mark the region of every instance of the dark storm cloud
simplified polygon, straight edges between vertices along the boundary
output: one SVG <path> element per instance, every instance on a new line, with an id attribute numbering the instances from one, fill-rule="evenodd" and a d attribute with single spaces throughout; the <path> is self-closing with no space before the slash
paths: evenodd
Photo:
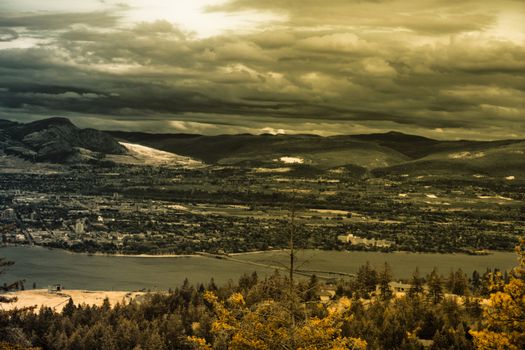
<path id="1" fill-rule="evenodd" d="M 4 28 L 0 28 L 0 42 L 7 42 L 15 40 L 19 37 L 17 32 L 16 31 Z"/>
<path id="2" fill-rule="evenodd" d="M 220 11 L 261 10 L 287 14 L 287 20 L 244 33 L 227 33 L 202 39 L 172 23 L 163 20 L 133 24 L 119 22 L 116 14 L 108 13 L 8 16 L 0 17 L 0 27 L 40 28 L 39 35 L 48 38 L 48 42 L 28 48 L 11 47 L 0 51 L 0 107 L 5 108 L 0 115 L 30 119 L 34 116 L 63 115 L 75 117 L 85 126 L 105 124 L 110 128 L 216 133 L 229 132 L 262 132 L 278 130 L 327 134 L 372 131 L 399 130 L 437 136 L 445 130 L 443 137 L 473 136 L 479 138 L 525 137 L 524 113 L 525 109 L 525 45 L 513 35 L 524 33 L 510 31 L 508 36 L 491 33 L 502 22 L 497 7 L 492 1 L 463 1 L 434 0 L 427 3 L 411 0 L 371 1 L 272 1 L 236 0 L 222 6 Z M 505 5 L 523 17 L 522 3 L 507 0 Z"/>

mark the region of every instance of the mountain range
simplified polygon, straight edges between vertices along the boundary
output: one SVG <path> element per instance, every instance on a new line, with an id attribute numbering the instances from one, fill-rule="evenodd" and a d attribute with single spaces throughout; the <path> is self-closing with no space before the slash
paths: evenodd
<path id="1" fill-rule="evenodd" d="M 253 135 L 249 134 L 209 136 L 189 134 L 156 134 L 136 132 L 106 131 L 78 128 L 66 118 L 52 118 L 25 124 L 0 119 L 0 152 L 38 162 L 74 163 L 107 159 L 109 155 L 135 155 L 129 145 L 139 145 L 210 164 L 256 167 L 274 167 L 282 165 L 316 169 L 320 171 L 344 167 L 356 173 L 371 173 L 378 176 L 393 174 L 407 174 L 416 175 L 457 173 L 461 174 L 515 177 L 525 175 L 525 140 L 471 141 L 467 140 L 453 141 L 444 141 L 396 132 L 378 134 L 346 135 L 324 137 L 316 135 Z"/>
<path id="2" fill-rule="evenodd" d="M 471 141 L 467 140 L 453 141 L 444 141 L 396 132 L 391 132 L 379 134 L 347 135 L 324 137 L 316 135 L 251 135 L 247 134 L 210 136 L 183 134 L 154 134 L 130 132 L 110 132 L 115 138 L 198 159 L 207 163 L 229 165 L 265 166 L 278 164 L 281 158 L 295 159 L 300 160 L 301 165 L 323 170 L 344 167 L 358 173 L 370 172 L 378 176 L 390 174 L 408 174 L 417 175 L 454 173 L 458 174 L 498 176 L 510 176 L 525 175 L 525 140 Z"/>

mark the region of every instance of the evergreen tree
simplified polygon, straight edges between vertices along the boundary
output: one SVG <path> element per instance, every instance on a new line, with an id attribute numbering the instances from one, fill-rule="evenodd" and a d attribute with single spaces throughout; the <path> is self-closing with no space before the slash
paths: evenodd
<path id="1" fill-rule="evenodd" d="M 423 285 L 423 278 L 420 277 L 420 275 L 418 267 L 416 267 L 411 279 L 411 287 L 408 292 L 408 295 L 411 297 L 417 296 L 422 294 L 424 290 Z"/>
<path id="2" fill-rule="evenodd" d="M 461 269 L 455 271 L 451 271 L 448 278 L 446 282 L 447 289 L 450 293 L 458 295 L 465 295 L 468 289 L 468 281 L 466 276 Z"/>
<path id="3" fill-rule="evenodd" d="M 142 347 L 145 350 L 165 350 L 166 348 L 165 344 L 156 327 L 153 327 L 153 328 L 149 330 L 146 340 Z"/>
<path id="4" fill-rule="evenodd" d="M 473 349 L 473 344 L 466 338 L 464 329 L 461 324 L 457 329 L 451 328 L 443 328 L 435 333 L 433 339 L 433 343 L 430 350 L 440 350 L 444 349 L 457 350 L 469 350 Z"/>
<path id="5" fill-rule="evenodd" d="M 69 298 L 68 302 L 66 304 L 62 310 L 62 314 L 67 317 L 71 317 L 74 313 L 76 309 L 76 307 L 74 303 L 72 298 Z"/>
<path id="6" fill-rule="evenodd" d="M 239 280 L 238 285 L 240 290 L 246 291 L 250 290 L 252 287 L 256 285 L 258 280 L 258 276 L 256 272 L 253 272 L 251 275 L 245 274 L 242 275 Z"/>
<path id="7" fill-rule="evenodd" d="M 376 270 L 372 267 L 368 261 L 367 261 L 365 265 L 361 265 L 357 273 L 356 282 L 356 290 L 360 297 L 366 298 L 370 298 L 370 293 L 374 291 L 376 288 L 378 280 Z"/>
<path id="8" fill-rule="evenodd" d="M 477 270 L 474 270 L 470 281 L 470 285 L 473 292 L 477 294 L 480 292 L 482 282 L 481 277 L 481 276 Z"/>
<path id="9" fill-rule="evenodd" d="M 379 335 L 377 337 L 379 344 L 378 344 L 381 349 L 396 349 L 400 347 L 403 342 L 406 338 L 407 333 L 399 314 L 395 310 L 387 308 L 383 314 L 382 312 L 382 318 L 379 328 L 378 326 Z"/>
<path id="10" fill-rule="evenodd" d="M 380 294 L 381 299 L 385 300 L 389 300 L 393 297 L 393 293 L 390 287 L 390 283 L 392 279 L 392 276 L 391 269 L 388 263 L 385 262 L 383 271 L 380 273 L 378 278 L 379 282 L 379 287 L 381 295 Z"/>
<path id="11" fill-rule="evenodd" d="M 455 277 L 456 277 L 455 272 L 451 269 L 448 277 L 445 281 L 445 285 L 447 290 L 448 290 L 451 294 L 456 284 Z"/>
<path id="12" fill-rule="evenodd" d="M 6 260 L 7 259 L 1 258 L 0 259 L 0 275 L 4 273 L 7 267 L 11 266 L 15 263 L 14 262 Z M 7 298 L 0 295 L 0 303 L 4 303 L 9 302 L 12 300 L 9 298 Z M 4 283 L 4 287 L 6 290 L 7 292 L 7 283 Z"/>
<path id="13" fill-rule="evenodd" d="M 428 291 L 428 296 L 432 303 L 435 304 L 439 303 L 443 298 L 444 294 L 443 293 L 443 282 L 441 277 L 438 273 L 435 267 L 427 279 Z"/>
<path id="14" fill-rule="evenodd" d="M 459 295 L 466 295 L 468 292 L 468 280 L 466 275 L 462 270 L 460 267 L 455 273 L 455 282 L 454 287 L 451 292 L 454 294 Z"/>
<path id="15" fill-rule="evenodd" d="M 307 303 L 308 302 L 314 301 L 318 299 L 317 295 L 319 291 L 319 281 L 316 275 L 315 274 L 310 277 L 310 278 L 305 288 L 304 295 L 304 299 Z"/>

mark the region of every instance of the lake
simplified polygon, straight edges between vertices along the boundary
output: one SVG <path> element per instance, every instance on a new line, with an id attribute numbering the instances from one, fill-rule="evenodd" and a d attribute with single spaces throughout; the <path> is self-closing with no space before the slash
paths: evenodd
<path id="1" fill-rule="evenodd" d="M 244 273 L 256 271 L 261 276 L 273 273 L 272 269 L 251 265 L 247 262 L 264 263 L 277 266 L 281 264 L 286 265 L 289 259 L 286 252 L 267 252 L 236 255 L 235 258 L 243 260 L 248 263 L 242 263 L 198 256 L 186 257 L 152 258 L 107 256 L 76 254 L 57 249 L 52 250 L 40 247 L 0 247 L 0 257 L 16 262 L 0 278 L 1 283 L 24 279 L 26 288 L 31 288 L 34 281 L 38 288 L 44 288 L 51 284 L 60 283 L 66 288 L 73 289 L 100 290 L 136 290 L 144 288 L 154 290 L 165 290 L 180 286 L 186 277 L 193 283 L 207 283 L 212 277 L 219 285 L 231 279 L 235 281 Z M 409 277 L 417 265 L 423 275 L 430 272 L 435 265 L 446 276 L 451 269 L 462 268 L 469 276 L 474 269 L 482 273 L 488 268 L 510 269 L 518 263 L 516 253 L 496 252 L 486 256 L 472 256 L 461 254 L 408 253 L 352 252 L 306 250 L 297 252 L 297 266 L 302 269 L 323 270 L 351 273 L 356 273 L 359 267 L 368 261 L 379 270 L 386 261 L 390 264 L 395 278 Z"/>

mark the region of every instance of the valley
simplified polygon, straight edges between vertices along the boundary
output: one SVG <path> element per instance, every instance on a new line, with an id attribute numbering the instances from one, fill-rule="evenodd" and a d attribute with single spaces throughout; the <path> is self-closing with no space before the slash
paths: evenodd
<path id="1" fill-rule="evenodd" d="M 525 157 L 518 153 L 524 142 L 442 142 L 396 133 L 325 138 L 307 135 L 234 135 L 210 137 L 190 135 L 153 135 L 120 133 L 101 133 L 100 137 L 116 147 L 117 153 L 98 153 L 97 160 L 66 156 L 59 161 L 42 162 L 13 155 L 5 148 L 0 160 L 0 186 L 1 238 L 4 245 L 32 244 L 80 252 L 122 254 L 192 254 L 199 252 L 227 254 L 287 248 L 292 210 L 297 247 L 304 249 L 383 251 L 404 251 L 481 254 L 486 250 L 511 251 L 525 228 L 525 182 L 521 172 Z M 13 129 L 28 129 L 38 134 L 54 134 L 59 144 L 68 139 L 67 132 L 83 133 L 60 119 Z M 485 169 L 498 167 L 498 171 L 471 172 L 476 166 L 470 164 L 490 155 L 501 162 L 502 152 L 514 157 L 505 169 L 486 159 Z M 413 142 L 428 147 L 427 152 L 416 154 L 410 152 Z M 39 154 L 43 152 L 36 146 L 29 151 Z M 456 165 L 439 163 L 445 158 Z M 421 166 L 436 158 L 434 165 Z M 83 148 L 82 154 L 96 151 Z M 443 174 L 440 166 L 446 166 L 447 173 Z"/>

